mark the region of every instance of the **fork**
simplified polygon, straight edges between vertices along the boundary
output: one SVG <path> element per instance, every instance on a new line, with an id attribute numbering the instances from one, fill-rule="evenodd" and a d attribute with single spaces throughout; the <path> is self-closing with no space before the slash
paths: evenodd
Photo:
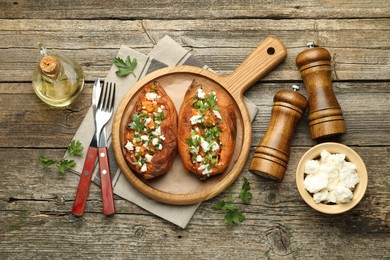
<path id="1" fill-rule="evenodd" d="M 115 208 L 114 204 L 112 186 L 108 156 L 107 148 L 106 143 L 105 127 L 108 122 L 112 116 L 114 108 L 115 94 L 116 83 L 104 82 L 101 91 L 98 105 L 97 105 L 95 121 L 96 127 L 95 137 L 97 141 L 98 149 L 99 167 L 102 195 L 103 207 L 103 211 L 105 215 L 111 215 L 115 213 Z"/>

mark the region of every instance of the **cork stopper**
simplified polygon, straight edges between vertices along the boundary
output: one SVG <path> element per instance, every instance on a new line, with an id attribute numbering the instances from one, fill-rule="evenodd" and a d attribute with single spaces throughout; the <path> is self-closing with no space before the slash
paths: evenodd
<path id="1" fill-rule="evenodd" d="M 49 75 L 54 75 L 58 73 L 60 71 L 61 65 L 58 60 L 58 59 L 52 56 L 44 56 L 40 61 L 39 63 L 39 67 L 42 72 Z"/>

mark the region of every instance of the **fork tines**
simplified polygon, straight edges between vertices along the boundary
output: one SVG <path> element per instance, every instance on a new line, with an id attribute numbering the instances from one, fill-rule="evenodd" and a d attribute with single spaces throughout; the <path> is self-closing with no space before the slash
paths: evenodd
<path id="1" fill-rule="evenodd" d="M 104 111 L 110 111 L 114 108 L 115 94 L 116 84 L 111 82 L 104 82 L 103 85 L 99 100 L 98 107 L 99 108 Z"/>

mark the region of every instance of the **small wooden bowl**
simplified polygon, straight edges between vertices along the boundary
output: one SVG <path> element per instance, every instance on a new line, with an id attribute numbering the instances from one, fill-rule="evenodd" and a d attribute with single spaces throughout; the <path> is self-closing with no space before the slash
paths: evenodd
<path id="1" fill-rule="evenodd" d="M 345 212 L 351 209 L 357 205 L 364 195 L 368 184 L 368 174 L 364 163 L 360 156 L 352 149 L 345 145 L 337 143 L 328 142 L 326 143 L 319 144 L 313 147 L 306 152 L 301 159 L 297 167 L 296 176 L 296 185 L 301 196 L 308 205 L 317 211 L 328 214 L 337 214 Z M 327 150 L 331 154 L 346 154 L 346 161 L 354 163 L 356 166 L 360 181 L 355 187 L 353 191 L 353 197 L 350 202 L 339 204 L 332 204 L 316 203 L 313 198 L 312 194 L 304 188 L 304 179 L 306 174 L 304 172 L 306 163 L 310 160 L 316 160 L 320 158 L 320 155 L 323 150 Z"/>

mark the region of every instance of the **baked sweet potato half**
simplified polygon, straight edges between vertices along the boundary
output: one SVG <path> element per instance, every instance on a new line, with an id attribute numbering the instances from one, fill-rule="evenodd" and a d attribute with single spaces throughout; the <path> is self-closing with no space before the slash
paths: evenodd
<path id="1" fill-rule="evenodd" d="M 178 130 L 178 148 L 184 167 L 189 171 L 196 174 L 202 179 L 221 173 L 226 169 L 231 159 L 235 147 L 236 127 L 236 119 L 231 98 L 219 88 L 204 85 L 200 82 L 194 80 L 186 93 L 179 113 Z"/>
<path id="2" fill-rule="evenodd" d="M 131 169 L 139 174 L 145 179 L 151 179 L 165 174 L 171 166 L 175 157 L 177 150 L 177 113 L 174 105 L 172 101 L 165 91 L 157 81 L 149 84 L 142 89 L 128 120 L 128 124 L 125 130 L 123 151 L 127 163 Z"/>

